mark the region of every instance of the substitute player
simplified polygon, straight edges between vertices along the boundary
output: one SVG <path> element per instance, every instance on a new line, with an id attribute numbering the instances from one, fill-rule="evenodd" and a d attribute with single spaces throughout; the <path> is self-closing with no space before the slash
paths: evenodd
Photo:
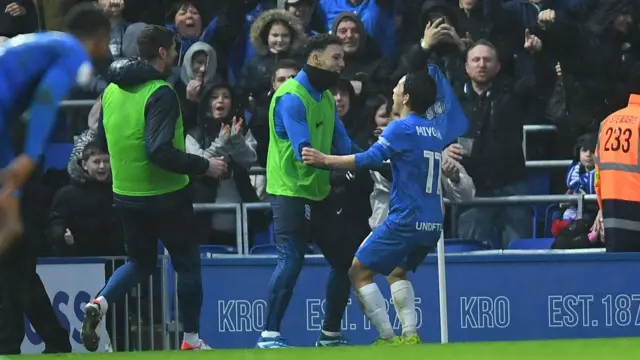
<path id="1" fill-rule="evenodd" d="M 67 33 L 49 32 L 20 35 L 2 43 L 0 47 L 0 170 L 0 256 L 21 235 L 18 200 L 16 190 L 20 190 L 30 176 L 45 148 L 55 121 L 59 102 L 63 100 L 72 87 L 86 85 L 92 77 L 92 68 L 90 56 L 94 58 L 106 58 L 109 53 L 110 26 L 108 20 L 101 11 L 91 4 L 84 4 L 71 9 L 67 19 Z M 13 122 L 18 121 L 25 110 L 28 114 L 28 130 L 24 153 L 14 159 L 10 131 Z"/>
<path id="2" fill-rule="evenodd" d="M 438 116 L 431 118 L 424 115 L 429 107 L 436 102 L 437 87 L 435 81 L 426 71 L 406 74 L 394 89 L 394 112 L 400 113 L 400 119 L 391 122 L 385 129 L 375 144 L 367 152 L 345 156 L 326 155 L 313 148 L 303 148 L 303 161 L 307 164 L 322 167 L 346 169 L 363 168 L 378 168 L 385 160 L 391 160 L 393 179 L 389 215 L 382 225 L 378 226 L 358 249 L 349 272 L 350 278 L 363 311 L 381 335 L 377 343 L 420 343 L 416 328 L 415 297 L 413 288 L 407 279 L 407 270 L 414 271 L 431 249 L 436 246 L 442 232 L 443 212 L 441 205 L 441 153 L 444 148 L 467 130 L 466 118 Z M 386 310 L 384 298 L 374 280 L 375 273 L 387 276 L 392 288 L 398 316 L 403 326 L 403 338 L 396 338 Z"/>
<path id="3" fill-rule="evenodd" d="M 166 80 L 171 73 L 176 53 L 174 34 L 164 26 L 146 25 L 137 38 L 139 58 L 115 61 L 109 69 L 111 83 L 104 92 L 96 136 L 96 140 L 108 149 L 110 156 L 115 207 L 120 215 L 129 261 L 114 272 L 96 298 L 86 305 L 80 338 L 88 351 L 96 351 L 99 345 L 98 327 L 110 304 L 124 297 L 132 287 L 145 279 L 156 270 L 158 241 L 160 239 L 171 257 L 172 264 L 178 276 L 177 290 L 180 316 L 184 333 L 181 350 L 207 350 L 211 349 L 199 338 L 200 314 L 203 299 L 200 256 L 196 237 L 191 236 L 195 219 L 189 184 L 189 175 L 219 178 L 227 169 L 225 161 L 219 158 L 208 159 L 185 152 L 185 137 L 183 133 L 183 123 L 178 96 Z"/>
<path id="4" fill-rule="evenodd" d="M 312 235 L 331 267 L 326 294 L 326 312 L 317 346 L 333 346 L 344 345 L 345 341 L 340 335 L 340 325 L 350 294 L 348 272 L 353 256 L 362 239 L 339 239 L 326 234 L 326 224 L 333 209 L 328 199 L 330 191 L 330 172 L 302 164 L 301 152 L 304 147 L 313 146 L 328 153 L 332 148 L 339 154 L 352 154 L 352 144 L 338 116 L 334 99 L 329 89 L 338 83 L 340 72 L 344 67 L 344 55 L 341 40 L 333 34 L 319 34 L 310 38 L 307 45 L 308 53 L 307 62 L 295 78 L 288 80 L 277 90 L 272 99 L 269 112 L 270 136 L 267 161 L 267 187 L 274 216 L 274 230 L 278 252 L 278 264 L 270 280 L 268 307 L 265 327 L 256 345 L 260 348 L 279 348 L 288 346 L 280 335 L 280 325 L 290 301 L 304 261 L 304 256 Z"/>
<path id="5" fill-rule="evenodd" d="M 45 352 L 67 352 L 71 350 L 68 332 L 59 324 L 41 280 L 36 272 L 36 249 L 24 241 L 15 244 L 21 233 L 21 224 L 19 212 L 19 191 L 29 178 L 45 148 L 56 117 L 58 106 L 73 86 L 87 84 L 92 76 L 91 58 L 105 58 L 109 53 L 110 23 L 103 13 L 91 3 L 71 8 L 66 19 L 67 33 L 51 32 L 21 35 L 4 42 L 0 46 L 0 354 L 18 354 L 24 337 L 24 316 L 26 315 L 45 343 Z M 26 110 L 28 114 L 27 136 L 23 153 L 14 159 L 11 135 L 11 130 Z"/>

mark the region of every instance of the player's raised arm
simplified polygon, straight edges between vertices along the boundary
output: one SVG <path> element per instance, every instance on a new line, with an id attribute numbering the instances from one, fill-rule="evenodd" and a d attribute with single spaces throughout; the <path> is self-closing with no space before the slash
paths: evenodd
<path id="1" fill-rule="evenodd" d="M 467 118 L 449 82 L 437 67 L 433 65 L 428 65 L 428 72 L 435 82 L 437 87 L 437 95 L 435 103 L 427 111 L 428 117 L 444 114 L 446 118 L 446 123 L 445 131 L 442 132 L 444 142 L 448 144 L 454 142 L 459 137 L 464 135 L 467 131 L 469 126 Z"/>

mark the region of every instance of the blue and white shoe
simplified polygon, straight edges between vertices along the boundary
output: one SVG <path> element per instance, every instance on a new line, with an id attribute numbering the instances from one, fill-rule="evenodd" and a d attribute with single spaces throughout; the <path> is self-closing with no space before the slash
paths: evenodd
<path id="1" fill-rule="evenodd" d="M 341 335 L 337 336 L 329 336 L 321 332 L 321 333 L 315 344 L 316 347 L 327 347 L 344 346 L 348 346 L 349 344 L 347 339 Z"/>
<path id="2" fill-rule="evenodd" d="M 293 346 L 288 345 L 285 339 L 279 336 L 277 337 L 263 337 L 261 336 L 258 340 L 257 345 L 256 343 L 256 348 L 268 349 L 279 348 L 289 348 Z"/>

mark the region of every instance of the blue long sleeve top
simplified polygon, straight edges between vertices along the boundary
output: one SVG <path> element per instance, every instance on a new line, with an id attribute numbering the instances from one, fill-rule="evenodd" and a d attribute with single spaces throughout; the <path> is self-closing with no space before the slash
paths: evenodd
<path id="1" fill-rule="evenodd" d="M 302 162 L 301 153 L 304 147 L 311 147 L 311 138 L 306 117 L 306 109 L 301 99 L 295 95 L 291 94 L 285 94 L 279 100 L 275 107 L 274 114 L 275 131 L 278 137 L 284 140 L 288 139 L 291 143 L 297 160 Z M 334 131 L 332 146 L 336 155 L 342 155 L 351 154 L 354 150 L 351 140 L 348 136 L 345 128 L 336 111 Z M 311 85 L 307 75 L 304 71 L 300 71 L 295 78 L 309 93 L 314 100 L 321 101 L 322 93 L 314 89 Z"/>

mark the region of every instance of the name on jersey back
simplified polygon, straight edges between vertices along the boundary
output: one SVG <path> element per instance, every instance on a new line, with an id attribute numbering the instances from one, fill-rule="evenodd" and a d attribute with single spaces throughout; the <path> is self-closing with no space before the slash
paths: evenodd
<path id="1" fill-rule="evenodd" d="M 434 127 L 424 126 L 416 126 L 416 131 L 419 136 L 431 137 L 435 137 L 441 140 L 442 140 L 442 136 L 438 129 Z"/>

